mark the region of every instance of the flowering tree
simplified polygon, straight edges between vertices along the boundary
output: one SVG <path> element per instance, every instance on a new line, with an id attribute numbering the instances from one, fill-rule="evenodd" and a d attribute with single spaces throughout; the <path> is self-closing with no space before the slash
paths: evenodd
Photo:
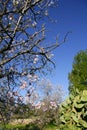
<path id="1" fill-rule="evenodd" d="M 40 89 L 39 97 L 39 101 L 35 104 L 36 114 L 39 115 L 40 119 L 38 121 L 37 119 L 37 124 L 41 123 L 40 124 L 40 126 L 43 127 L 48 123 L 55 123 L 57 126 L 59 123 L 59 108 L 60 104 L 62 101 L 62 96 L 60 95 L 63 95 L 62 91 L 61 86 L 55 86 L 50 82 L 52 81 L 45 79 L 43 79 L 39 81 L 38 86 L 39 91 Z"/>
<path id="2" fill-rule="evenodd" d="M 44 41 L 45 37 L 45 27 L 42 21 L 41 21 L 43 17 L 49 17 L 48 10 L 51 6 L 55 6 L 57 1 L 57 0 L 51 1 L 53 0 L 1 0 L 0 3 L 0 118 L 2 118 L 4 122 L 15 110 L 13 108 L 17 106 L 19 104 L 23 104 L 25 101 L 24 97 L 26 97 L 28 101 L 34 90 L 33 91 L 32 87 L 34 84 L 39 78 L 38 73 L 45 70 L 44 68 L 49 64 L 47 63 L 51 63 L 54 65 L 53 61 L 51 59 L 51 51 L 60 45 L 64 42 L 66 37 L 65 37 L 63 42 L 59 44 L 58 43 L 47 46 Z"/>

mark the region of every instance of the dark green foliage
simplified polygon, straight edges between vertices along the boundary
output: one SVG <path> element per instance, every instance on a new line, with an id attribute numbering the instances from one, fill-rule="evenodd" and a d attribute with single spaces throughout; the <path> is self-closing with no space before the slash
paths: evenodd
<path id="1" fill-rule="evenodd" d="M 77 92 L 77 96 L 74 97 L 73 95 L 70 95 L 68 99 L 61 105 L 60 110 L 60 119 L 61 121 L 60 126 L 60 130 L 86 130 L 87 128 L 87 90 L 83 90 L 83 92 Z"/>
<path id="2" fill-rule="evenodd" d="M 69 80 L 69 89 L 70 93 L 71 93 L 75 94 L 76 88 L 80 91 L 85 90 L 87 90 L 87 50 L 85 51 L 81 51 L 78 53 L 77 54 L 74 58 L 74 60 L 72 70 L 69 74 L 68 78 Z"/>
<path id="3" fill-rule="evenodd" d="M 30 125 L 26 125 L 25 130 L 40 130 L 40 128 L 35 124 L 28 124 Z"/>

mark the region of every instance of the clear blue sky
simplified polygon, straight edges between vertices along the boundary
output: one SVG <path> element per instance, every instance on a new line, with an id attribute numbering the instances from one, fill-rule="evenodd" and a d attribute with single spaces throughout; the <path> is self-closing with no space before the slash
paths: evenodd
<path id="1" fill-rule="evenodd" d="M 66 32 L 71 31 L 73 32 L 68 36 L 66 43 L 64 44 L 60 47 L 56 49 L 54 53 L 55 55 L 54 57 L 56 65 L 56 70 L 54 70 L 54 72 L 51 78 L 53 84 L 57 84 L 61 85 L 66 93 L 67 95 L 68 93 L 68 74 L 72 69 L 72 64 L 74 56 L 81 50 L 83 50 L 87 49 L 87 0 L 59 0 L 59 6 L 56 8 L 51 10 L 51 15 L 52 13 L 53 18 L 57 19 L 59 21 L 55 24 L 53 24 L 51 23 L 47 25 L 48 30 L 50 30 L 48 34 L 48 36 L 49 42 L 51 37 L 51 41 L 55 39 L 56 35 L 59 34 L 59 41 L 61 41 L 66 33 Z"/>

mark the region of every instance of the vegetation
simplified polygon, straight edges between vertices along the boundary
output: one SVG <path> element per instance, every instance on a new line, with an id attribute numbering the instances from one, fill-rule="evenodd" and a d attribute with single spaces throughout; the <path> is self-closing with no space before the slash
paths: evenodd
<path id="1" fill-rule="evenodd" d="M 61 106 L 60 109 L 60 121 L 61 119 L 60 126 L 60 130 L 68 130 L 66 129 L 73 130 L 86 130 L 87 128 L 87 90 L 83 90 L 82 92 L 78 92 L 77 90 L 77 96 L 74 97 L 71 93 L 69 97 Z"/>
<path id="2" fill-rule="evenodd" d="M 74 69 L 72 72 L 74 71 L 79 72 L 79 74 L 78 73 L 75 73 L 79 75 L 81 70 L 82 73 L 83 71 L 81 78 L 82 78 L 81 81 L 79 76 L 78 75 L 79 79 L 76 81 L 80 81 L 82 86 L 83 84 L 85 89 L 81 90 L 78 85 L 78 88 L 76 83 L 76 89 L 73 88 L 69 95 L 68 99 L 63 102 L 59 107 L 58 103 L 60 102 L 60 96 L 53 98 L 54 97 L 52 94 L 52 86 L 51 82 L 46 81 L 44 82 L 41 81 L 38 85 L 40 85 L 41 89 L 44 88 L 43 91 L 43 100 L 34 106 L 31 105 L 33 104 L 23 104 L 17 105 L 16 110 L 15 108 L 13 119 L 20 119 L 24 118 L 21 116 L 22 112 L 24 113 L 24 117 L 28 118 L 28 117 L 32 115 L 36 119 L 29 123 L 21 125 L 22 124 L 14 124 L 14 125 L 7 122 L 9 124 L 3 125 L 4 127 L 0 126 L 4 129 L 10 130 L 48 130 L 68 130 L 66 129 L 73 130 L 86 130 L 87 128 L 87 92 L 86 87 L 82 79 L 87 79 L 82 77 L 85 77 L 86 73 L 85 68 L 86 68 L 86 64 L 85 59 L 87 58 L 86 51 L 80 51 L 76 57 L 75 58 L 76 62 L 74 62 Z M 28 108 L 32 108 L 33 109 L 28 109 Z M 54 93 L 55 95 L 56 97 L 56 93 Z M 78 71 L 77 71 L 78 69 L 80 70 Z M 81 55 L 82 57 L 79 56 Z M 79 63 L 78 65 L 76 64 Z M 79 64 L 79 67 L 78 66 Z M 21 110 L 23 111 L 20 111 Z"/>
<path id="3" fill-rule="evenodd" d="M 58 126 L 51 124 L 49 124 L 42 129 L 44 130 L 59 130 L 58 127 Z"/>
<path id="4" fill-rule="evenodd" d="M 79 91 L 86 90 L 87 90 L 87 82 L 86 84 L 87 80 L 87 70 L 86 72 L 87 68 L 87 49 L 86 51 L 82 51 L 78 52 L 76 56 L 74 58 L 73 67 L 71 73 L 69 73 L 69 92 L 75 94 L 77 88 Z"/>
<path id="5" fill-rule="evenodd" d="M 30 124 L 28 125 L 6 125 L 6 128 L 5 129 L 2 127 L 0 127 L 1 128 L 4 130 L 39 130 L 41 129 L 36 125 L 34 124 Z M 46 126 L 42 129 L 40 130 L 60 130 L 57 128 L 57 126 L 50 124 Z"/>
<path id="6" fill-rule="evenodd" d="M 70 94 L 68 99 L 61 106 L 59 112 L 59 108 L 61 101 L 61 92 L 58 88 L 53 86 L 50 82 L 45 80 L 41 81 L 40 77 L 46 74 L 53 69 L 51 68 L 56 66 L 52 59 L 53 54 L 52 53 L 55 48 L 58 47 L 66 41 L 67 33 L 64 38 L 62 42 L 60 43 L 49 44 L 44 41 L 46 37 L 46 33 L 45 22 L 46 18 L 49 18 L 49 14 L 51 7 L 55 7 L 57 4 L 57 0 L 1 0 L 0 3 L 0 125 L 1 129 L 6 130 L 65 130 L 83 130 L 87 129 L 87 70 L 86 72 L 87 64 L 87 51 L 81 51 L 75 56 L 71 73 L 69 73 L 69 82 L 70 80 L 69 88 Z M 23 121 L 28 119 L 32 118 L 31 122 L 24 123 Z M 37 85 L 41 87 L 39 89 L 40 95 L 37 91 Z M 18 122 L 14 123 L 17 120 L 22 121 L 22 124 Z M 39 97 L 42 93 L 43 97 Z"/>
<path id="7" fill-rule="evenodd" d="M 73 130 L 86 130 L 87 128 L 87 70 L 86 72 L 87 68 L 87 50 L 85 51 L 81 51 L 78 53 L 77 54 L 74 58 L 73 67 L 71 73 L 69 73 L 69 80 L 70 82 L 69 87 L 69 91 L 70 93 L 68 99 L 63 102 L 60 107 L 60 130 L 68 130 L 66 129 Z"/>
<path id="8" fill-rule="evenodd" d="M 59 105 L 62 101 L 62 95 L 61 97 L 62 92 L 61 91 L 60 86 L 54 86 L 50 81 L 45 79 L 45 80 L 40 81 L 39 86 L 40 84 L 40 90 L 39 88 L 40 92 L 40 96 L 39 96 L 41 100 L 35 105 L 36 111 L 35 109 L 35 114 L 40 117 L 39 121 L 36 123 L 39 123 L 42 128 L 46 125 L 50 123 L 53 124 L 58 125 L 59 123 Z M 41 96 L 42 95 L 44 96 Z"/>

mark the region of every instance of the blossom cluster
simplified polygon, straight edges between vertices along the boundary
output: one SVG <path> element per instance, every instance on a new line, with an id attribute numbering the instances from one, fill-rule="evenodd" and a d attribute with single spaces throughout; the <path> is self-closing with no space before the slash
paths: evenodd
<path id="1" fill-rule="evenodd" d="M 42 109 L 43 111 L 47 111 L 49 109 L 56 109 L 57 107 L 57 105 L 55 101 L 50 101 L 49 106 L 47 103 L 43 102 L 39 102 L 35 105 L 35 109 Z"/>
<path id="2" fill-rule="evenodd" d="M 56 102 L 52 101 L 50 103 L 50 108 L 52 109 L 55 108 L 53 109 L 57 108 L 57 106 Z"/>
<path id="3" fill-rule="evenodd" d="M 30 82 L 35 82 L 39 79 L 38 76 L 39 75 L 32 74 L 28 74 L 28 78 Z"/>
<path id="4" fill-rule="evenodd" d="M 20 87 L 21 89 L 25 89 L 27 86 L 27 82 L 26 81 L 22 81 L 22 83 Z"/>

